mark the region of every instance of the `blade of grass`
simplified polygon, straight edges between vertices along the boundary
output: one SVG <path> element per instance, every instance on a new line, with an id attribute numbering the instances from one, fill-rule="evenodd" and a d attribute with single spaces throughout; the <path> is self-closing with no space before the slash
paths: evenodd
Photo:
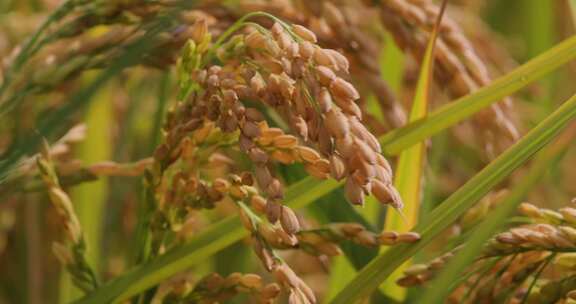
<path id="1" fill-rule="evenodd" d="M 572 128 L 567 129 L 555 142 L 539 152 L 532 165 L 529 171 L 513 189 L 510 193 L 499 205 L 496 210 L 489 213 L 481 224 L 472 234 L 468 239 L 464 248 L 458 252 L 434 281 L 430 285 L 426 292 L 421 295 L 420 300 L 429 303 L 443 303 L 446 297 L 449 293 L 454 281 L 461 276 L 462 272 L 478 255 L 486 241 L 504 224 L 517 207 L 523 200 L 526 195 L 544 176 L 548 169 L 553 167 L 554 163 L 558 162 L 563 154 L 572 142 L 576 133 L 576 125 L 572 125 Z"/>
<path id="2" fill-rule="evenodd" d="M 524 13 L 523 19 L 525 38 L 527 49 L 527 53 L 528 57 L 532 57 L 543 51 L 548 49 L 553 46 L 556 39 L 555 34 L 556 14 L 555 10 L 556 4 L 554 1 L 528 0 L 522 6 Z M 554 107 L 554 94 L 557 81 L 558 75 L 553 73 L 545 77 L 539 81 L 539 87 L 540 91 L 537 100 L 532 100 L 535 105 L 541 108 L 543 113 L 549 113 Z M 544 116 L 538 117 L 543 118 Z"/>
<path id="3" fill-rule="evenodd" d="M 516 169 L 527 161 L 559 133 L 566 124 L 576 116 L 576 94 L 540 123 L 519 141 L 467 182 L 447 199 L 437 208 L 430 213 L 426 220 L 418 224 L 415 231 L 421 234 L 422 239 L 418 243 L 398 245 L 376 258 L 362 270 L 358 274 L 337 296 L 333 303 L 352 303 L 359 298 L 368 294 L 378 287 L 396 268 L 426 245 L 436 236 L 450 225 L 478 200 Z"/>
<path id="4" fill-rule="evenodd" d="M 404 205 L 402 212 L 387 212 L 384 229 L 386 231 L 394 231 L 405 232 L 410 230 L 416 224 L 420 207 L 422 196 L 423 168 L 425 162 L 426 154 L 424 142 L 419 142 L 414 145 L 406 149 L 399 155 L 395 177 L 394 184 L 403 199 Z M 446 7 L 447 0 L 444 0 L 431 34 L 429 40 L 422 62 L 420 73 L 411 111 L 409 118 L 409 122 L 413 122 L 426 116 L 428 111 L 430 89 L 433 78 L 434 52 L 440 23 Z M 380 287 L 383 292 L 396 300 L 401 301 L 405 299 L 406 293 L 406 289 L 394 283 L 402 274 L 404 268 L 411 262 L 407 261 L 392 274 Z"/>
<path id="5" fill-rule="evenodd" d="M 507 74 L 497 79 L 491 84 L 470 95 L 462 97 L 432 112 L 428 116 L 406 126 L 392 131 L 380 139 L 385 155 L 394 155 L 418 142 L 435 134 L 469 117 L 480 110 L 528 85 L 528 84 L 570 61 L 576 57 L 576 36 L 573 36 Z"/>
<path id="6" fill-rule="evenodd" d="M 349 283 L 350 279 L 350 274 L 357 273 L 355 269 L 347 258 L 343 256 L 337 256 L 333 258 L 330 269 L 330 273 L 328 287 L 328 291 L 326 295 L 326 300 L 322 303 L 329 303 L 329 299 L 331 299 L 336 296 L 337 292 L 342 289 L 345 285 Z"/>

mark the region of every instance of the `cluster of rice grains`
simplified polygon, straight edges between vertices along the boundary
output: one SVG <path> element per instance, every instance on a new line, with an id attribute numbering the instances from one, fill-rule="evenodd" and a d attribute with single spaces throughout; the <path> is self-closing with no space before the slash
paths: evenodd
<path id="1" fill-rule="evenodd" d="M 370 130 L 378 134 L 390 129 L 402 126 L 406 121 L 406 115 L 402 105 L 386 81 L 383 80 L 381 68 L 377 61 L 383 46 L 381 34 L 373 21 L 378 19 L 378 8 L 365 5 L 358 1 L 239 1 L 238 6 L 230 9 L 225 17 L 232 19 L 252 11 L 262 11 L 271 13 L 280 18 L 304 25 L 315 33 L 321 45 L 335 49 L 343 53 L 349 59 L 352 77 L 359 89 L 363 91 L 370 91 L 375 97 L 384 119 L 375 118 L 374 113 L 365 112 L 368 101 L 365 95 L 358 102 L 364 113 L 364 123 L 370 126 Z"/>
<path id="2" fill-rule="evenodd" d="M 475 48 L 462 32 L 459 26 L 446 15 L 442 21 L 436 46 L 436 55 L 435 80 L 444 87 L 445 86 L 450 96 L 459 97 L 469 94 L 490 83 L 491 79 L 485 65 L 476 52 Z M 426 32 L 429 32 L 437 17 L 439 8 L 429 0 L 389 0 L 387 1 L 379 1 L 381 6 L 381 19 L 384 25 L 394 37 L 398 45 L 406 51 L 414 54 L 417 58 L 421 58 L 427 41 Z M 518 132 L 511 118 L 511 101 L 507 99 L 501 103 L 492 105 L 490 109 L 479 112 L 474 119 L 476 126 L 473 133 L 480 135 L 479 142 L 483 143 L 488 153 L 493 156 L 518 137 Z"/>
<path id="3" fill-rule="evenodd" d="M 53 164 L 48 146 L 45 144 L 41 153 L 36 159 L 38 170 L 43 181 L 46 186 L 50 201 L 57 212 L 59 218 L 63 236 L 61 241 L 52 242 L 52 248 L 53 252 L 58 259 L 67 269 L 71 274 L 72 282 L 80 289 L 86 292 L 94 289 L 98 287 L 98 282 L 95 273 L 87 262 L 85 254 L 86 248 L 82 230 L 71 201 L 67 193 L 62 190 L 60 183 Z"/>
<path id="4" fill-rule="evenodd" d="M 198 303 L 202 304 L 223 303 L 239 294 L 245 294 L 249 295 L 259 303 L 270 303 L 275 301 L 279 295 L 281 290 L 279 285 L 275 283 L 268 283 L 267 285 L 259 275 L 250 273 L 244 274 L 236 272 L 232 273 L 225 277 L 215 273 L 207 275 L 199 280 L 195 280 L 193 274 L 189 272 L 185 272 L 166 281 L 160 285 L 151 303 L 183 303 Z"/>
<path id="5" fill-rule="evenodd" d="M 576 277 L 573 273 L 573 268 L 576 262 L 573 252 L 576 245 L 576 207 L 566 207 L 557 211 L 540 208 L 524 202 L 519 208 L 520 214 L 526 217 L 529 224 L 520 225 L 497 234 L 485 244 L 480 257 L 467 270 L 471 275 L 460 282 L 452 292 L 449 299 L 451 303 L 564 303 L 569 299 L 576 300 Z M 421 285 L 432 279 L 454 256 L 463 246 L 459 246 L 425 264 L 415 264 L 406 269 L 403 277 L 398 280 L 399 285 L 407 287 Z M 532 282 L 536 282 L 535 286 L 530 287 Z M 558 274 L 562 274 L 559 279 Z"/>
<path id="6" fill-rule="evenodd" d="M 310 175 L 321 179 L 332 178 L 345 181 L 346 198 L 353 204 L 363 205 L 366 195 L 372 194 L 382 203 L 397 208 L 402 208 L 401 198 L 392 184 L 392 172 L 387 160 L 382 156 L 378 141 L 362 123 L 362 113 L 356 102 L 360 96 L 354 86 L 347 81 L 349 66 L 348 60 L 335 50 L 318 47 L 315 34 L 304 27 L 276 22 L 269 30 L 257 25 L 245 25 L 238 34 L 220 39 L 212 45 L 206 22 L 201 19 L 193 26 L 192 39 L 184 49 L 180 65 L 182 101 L 169 113 L 164 127 L 165 140 L 155 151 L 153 168 L 147 178 L 158 209 L 152 220 L 153 255 L 161 253 L 166 226 L 175 231 L 181 228 L 189 209 L 210 208 L 226 197 L 236 203 L 244 226 L 252 233 L 253 248 L 267 270 L 271 272 L 288 293 L 291 303 L 316 303 L 313 292 L 276 253 L 274 249 L 300 248 L 317 255 L 334 255 L 340 253 L 336 241 L 349 240 L 367 246 L 391 245 L 401 242 L 416 242 L 419 238 L 418 234 L 385 232 L 379 236 L 358 225 L 342 224 L 311 231 L 301 231 L 299 217 L 282 202 L 285 196 L 282 182 L 273 175 L 273 161 L 285 164 L 301 163 Z M 235 174 L 234 161 L 226 155 L 238 150 L 250 161 L 253 170 Z M 282 129 L 269 126 L 265 114 L 272 117 L 270 110 L 274 110 L 297 136 L 286 134 Z M 216 156 L 226 163 L 226 169 L 215 174 L 205 169 L 214 165 Z M 220 63 L 211 64 L 215 58 Z"/>

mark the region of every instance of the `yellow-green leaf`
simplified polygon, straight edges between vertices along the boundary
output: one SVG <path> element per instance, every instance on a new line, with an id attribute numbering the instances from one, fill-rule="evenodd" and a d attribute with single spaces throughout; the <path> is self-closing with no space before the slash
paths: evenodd
<path id="1" fill-rule="evenodd" d="M 397 168 L 395 176 L 394 184 L 404 201 L 404 207 L 400 212 L 396 212 L 389 210 L 386 215 L 384 230 L 404 232 L 409 230 L 416 224 L 420 207 L 422 188 L 423 176 L 422 172 L 426 156 L 425 143 L 421 141 L 406 149 L 399 155 Z M 430 88 L 433 77 L 434 53 L 440 22 L 446 6 L 446 0 L 444 0 L 433 29 L 423 58 L 417 86 L 409 118 L 409 122 L 413 122 L 425 117 L 428 111 Z M 380 289 L 387 295 L 399 301 L 404 300 L 406 291 L 405 289 L 395 284 L 404 269 L 410 262 L 408 261 L 400 267 L 381 285 Z"/>

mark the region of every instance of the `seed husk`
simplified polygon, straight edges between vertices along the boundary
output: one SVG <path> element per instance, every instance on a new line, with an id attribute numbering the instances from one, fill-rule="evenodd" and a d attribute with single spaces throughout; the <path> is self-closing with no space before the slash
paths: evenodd
<path id="1" fill-rule="evenodd" d="M 349 132 L 349 126 L 348 121 L 342 112 L 336 108 L 332 108 L 331 110 L 326 113 L 325 118 L 324 124 L 331 136 L 335 137 L 337 139 L 343 138 L 348 136 Z"/>
<path id="2" fill-rule="evenodd" d="M 265 213 L 266 211 L 266 206 L 267 202 L 266 201 L 262 196 L 258 195 L 255 195 L 251 197 L 250 204 L 253 209 L 257 212 L 261 214 Z"/>
<path id="3" fill-rule="evenodd" d="M 321 157 L 319 153 L 315 150 L 309 147 L 304 146 L 300 146 L 296 148 L 300 156 L 304 161 L 309 163 L 313 163 L 320 159 Z"/>
<path id="4" fill-rule="evenodd" d="M 364 193 L 362 188 L 361 185 L 356 184 L 352 178 L 348 177 L 345 184 L 345 194 L 347 199 L 351 204 L 363 206 L 364 204 Z"/>
<path id="5" fill-rule="evenodd" d="M 277 148 L 286 149 L 291 149 L 295 148 L 298 144 L 298 139 L 295 137 L 291 135 L 281 135 L 274 138 L 273 143 Z"/>
<path id="6" fill-rule="evenodd" d="M 276 223 L 279 219 L 281 215 L 282 209 L 282 205 L 276 201 L 274 200 L 269 199 L 267 202 L 266 207 L 266 215 L 268 219 L 271 223 Z"/>
<path id="7" fill-rule="evenodd" d="M 279 180 L 277 179 L 272 179 L 268 186 L 267 191 L 268 194 L 270 198 L 275 199 L 282 199 L 283 197 L 283 191 L 282 186 Z"/>
<path id="8" fill-rule="evenodd" d="M 326 113 L 330 111 L 332 108 L 333 103 L 332 98 L 327 88 L 323 87 L 322 87 L 318 93 L 316 99 L 318 103 L 320 109 L 322 113 Z"/>
<path id="9" fill-rule="evenodd" d="M 255 49 L 264 49 L 266 46 L 266 37 L 260 33 L 260 32 L 255 30 L 246 36 L 244 41 L 246 45 L 250 48 Z"/>
<path id="10" fill-rule="evenodd" d="M 300 227 L 298 219 L 295 213 L 289 208 L 285 206 L 282 206 L 280 218 L 280 222 L 283 229 L 285 231 L 289 234 L 293 234 L 297 233 L 300 229 Z"/>
<path id="11" fill-rule="evenodd" d="M 352 84 L 339 77 L 337 77 L 332 83 L 329 88 L 331 93 L 335 96 L 343 99 L 344 100 L 356 100 L 360 98 L 359 94 Z"/>
<path id="12" fill-rule="evenodd" d="M 339 181 L 346 176 L 346 166 L 343 160 L 340 156 L 336 154 L 332 154 L 330 157 L 330 173 L 333 178 Z"/>
<path id="13" fill-rule="evenodd" d="M 323 85 L 327 87 L 329 87 L 332 83 L 337 77 L 335 73 L 329 68 L 325 66 L 317 66 L 316 69 L 316 74 L 318 78 L 318 81 Z"/>
<path id="14" fill-rule="evenodd" d="M 316 43 L 317 41 L 316 35 L 311 31 L 305 27 L 300 25 L 294 25 L 293 24 L 292 29 L 296 35 L 297 35 L 303 39 L 312 43 Z"/>
<path id="15" fill-rule="evenodd" d="M 280 150 L 276 150 L 272 152 L 271 157 L 275 160 L 280 162 L 284 164 L 291 164 L 295 162 L 297 158 L 296 157 L 291 151 Z"/>

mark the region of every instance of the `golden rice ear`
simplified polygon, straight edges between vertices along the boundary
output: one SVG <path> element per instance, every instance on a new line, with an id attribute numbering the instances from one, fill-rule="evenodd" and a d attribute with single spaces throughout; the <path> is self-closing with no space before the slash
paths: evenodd
<path id="1" fill-rule="evenodd" d="M 293 25 L 292 27 L 292 31 L 301 38 L 312 43 L 316 43 L 317 41 L 316 35 L 311 31 L 305 27 L 304 27 L 300 25 Z"/>
<path id="2" fill-rule="evenodd" d="M 280 295 L 281 289 L 279 285 L 275 283 L 272 283 L 267 285 L 261 290 L 261 294 L 264 299 L 268 299 L 272 300 L 276 298 Z"/>
<path id="3" fill-rule="evenodd" d="M 353 178 L 349 177 L 348 177 L 345 184 L 345 194 L 348 201 L 353 204 L 363 206 L 365 201 L 364 200 L 364 192 L 361 186 L 355 183 Z"/>
<path id="4" fill-rule="evenodd" d="M 262 94 L 266 89 L 266 83 L 262 76 L 257 72 L 256 72 L 250 81 L 250 86 L 253 91 L 257 93 L 255 94 Z"/>
<path id="5" fill-rule="evenodd" d="M 315 48 L 313 44 L 307 41 L 305 41 L 299 43 L 299 55 L 300 55 L 302 59 L 307 60 L 311 59 L 314 55 L 315 51 Z"/>
<path id="6" fill-rule="evenodd" d="M 349 64 L 348 60 L 344 55 L 337 51 L 332 49 L 327 49 L 327 52 L 332 56 L 333 60 L 336 64 L 336 69 L 337 71 L 341 71 L 347 73 L 349 72 Z"/>
<path id="7" fill-rule="evenodd" d="M 262 278 L 259 276 L 255 274 L 246 274 L 242 276 L 240 280 L 240 284 L 247 288 L 254 289 L 260 289 L 262 286 Z"/>
<path id="8" fill-rule="evenodd" d="M 283 230 L 289 234 L 293 234 L 297 233 L 300 229 L 300 225 L 297 217 L 295 213 L 289 208 L 285 206 L 282 206 L 281 211 L 280 218 L 280 222 L 283 229 Z"/>
<path id="9" fill-rule="evenodd" d="M 333 70 L 325 66 L 317 66 L 316 69 L 316 75 L 318 78 L 318 80 L 323 86 L 328 87 L 332 84 L 332 82 L 336 80 L 337 77 Z"/>
<path id="10" fill-rule="evenodd" d="M 315 150 L 311 148 L 303 146 L 300 146 L 296 148 L 300 156 L 304 161 L 309 163 L 313 163 L 321 158 L 320 154 Z"/>
<path id="11" fill-rule="evenodd" d="M 332 98 L 327 88 L 323 87 L 319 90 L 316 100 L 320 108 L 321 112 L 325 114 L 325 113 L 329 112 L 332 108 L 333 103 Z"/>
<path id="12" fill-rule="evenodd" d="M 245 37 L 244 42 L 249 48 L 256 49 L 264 49 L 267 45 L 266 41 L 266 37 L 258 31 L 254 30 L 249 34 Z"/>
<path id="13" fill-rule="evenodd" d="M 348 115 L 352 116 L 349 120 L 356 119 L 362 119 L 362 111 L 358 105 L 354 102 L 354 100 L 336 96 L 335 95 L 333 99 L 335 104 L 339 106 L 343 111 L 345 113 Z"/>
<path id="14" fill-rule="evenodd" d="M 308 141 L 308 136 L 309 132 L 307 124 L 305 120 L 300 116 L 292 116 L 290 120 L 291 125 L 292 127 L 295 131 L 298 136 L 300 136 L 304 142 Z"/>
<path id="15" fill-rule="evenodd" d="M 305 164 L 305 168 L 306 170 L 310 175 L 319 179 L 326 179 L 330 176 L 329 173 L 329 164 L 327 160 L 323 159 L 319 159 L 313 163 L 309 163 Z"/>
<path id="16" fill-rule="evenodd" d="M 266 203 L 267 205 L 266 199 L 259 195 L 255 195 L 251 197 L 250 204 L 252 208 L 253 209 L 260 214 L 264 214 L 266 211 Z"/>
<path id="17" fill-rule="evenodd" d="M 276 223 L 280 218 L 282 207 L 282 205 L 278 203 L 278 202 L 274 200 L 269 199 L 267 200 L 266 209 L 266 215 L 268 219 L 271 223 Z"/>
<path id="18" fill-rule="evenodd" d="M 384 204 L 388 204 L 392 202 L 392 197 L 386 186 L 386 184 L 378 180 L 372 180 L 372 194 L 377 198 L 380 203 Z"/>
<path id="19" fill-rule="evenodd" d="M 271 199 L 282 199 L 283 197 L 283 189 L 281 184 L 279 180 L 277 179 L 272 179 L 272 180 L 268 186 L 267 191 Z"/>
<path id="20" fill-rule="evenodd" d="M 298 139 L 295 137 L 291 135 L 281 135 L 274 138 L 273 143 L 277 148 L 286 149 L 292 149 L 298 146 Z"/>
<path id="21" fill-rule="evenodd" d="M 379 235 L 378 239 L 381 245 L 391 245 L 395 244 L 397 240 L 399 235 L 397 232 L 391 231 L 384 231 Z"/>
<path id="22" fill-rule="evenodd" d="M 331 136 L 338 138 L 343 138 L 348 136 L 349 132 L 349 126 L 348 121 L 340 110 L 336 108 L 332 108 L 331 110 L 326 113 L 325 118 L 324 124 L 328 130 Z"/>
<path id="23" fill-rule="evenodd" d="M 316 47 L 314 51 L 313 57 L 316 64 L 319 65 L 328 67 L 332 68 L 335 67 L 336 63 L 330 53 L 326 50 L 319 47 Z"/>
<path id="24" fill-rule="evenodd" d="M 256 181 L 258 185 L 261 189 L 267 189 L 273 179 L 271 174 L 267 167 L 263 166 L 256 166 L 255 169 L 255 175 Z"/>
<path id="25" fill-rule="evenodd" d="M 272 159 L 277 161 L 283 164 L 291 164 L 295 162 L 297 158 L 296 157 L 292 152 L 288 151 L 278 150 L 274 150 L 271 155 Z"/>
<path id="26" fill-rule="evenodd" d="M 352 84 L 338 77 L 331 84 L 329 88 L 331 92 L 334 96 L 339 97 L 346 100 L 356 100 L 360 98 L 360 95 L 357 91 Z"/>
<path id="27" fill-rule="evenodd" d="M 418 241 L 422 238 L 421 237 L 418 233 L 412 232 L 408 232 L 399 234 L 397 240 L 398 242 L 409 243 L 413 243 Z"/>
<path id="28" fill-rule="evenodd" d="M 346 166 L 343 160 L 339 155 L 335 154 L 333 154 L 330 158 L 330 173 L 333 178 L 339 181 L 345 177 L 347 172 L 346 171 Z"/>
<path id="29" fill-rule="evenodd" d="M 197 178 L 194 189 L 189 182 L 180 187 L 193 193 L 195 207 L 213 207 L 217 200 L 234 200 L 242 207 L 239 212 L 243 224 L 253 235 L 254 250 L 266 268 L 276 274 L 278 282 L 286 287 L 292 301 L 316 302 L 313 293 L 295 273 L 275 255 L 273 248 L 293 248 L 300 246 L 313 253 L 333 255 L 341 253 L 336 242 L 343 239 L 367 246 L 382 245 L 381 236 L 365 229 L 362 225 L 346 224 L 330 228 L 327 235 L 319 232 L 301 233 L 299 220 L 293 210 L 282 204 L 284 193 L 283 185 L 272 173 L 272 162 L 287 164 L 301 162 L 310 176 L 325 178 L 346 179 L 344 190 L 347 198 L 352 204 L 363 205 L 366 196 L 374 192 L 372 180 L 383 182 L 390 180 L 391 171 L 387 163 L 383 166 L 377 140 L 361 123 L 362 112 L 356 101 L 361 95 L 349 81 L 349 62 L 343 55 L 333 49 L 324 49 L 315 44 L 316 36 L 304 27 L 292 26 L 290 35 L 281 24 L 275 23 L 268 34 L 264 28 L 242 30 L 217 50 L 220 61 L 202 70 L 200 89 L 176 110 L 167 126 L 166 158 L 179 158 L 182 147 L 186 147 L 186 156 L 183 163 L 195 162 L 194 151 L 200 147 L 197 136 L 187 136 L 199 132 L 205 122 L 212 124 L 209 134 L 203 134 L 204 144 L 210 144 L 219 138 L 226 140 L 226 145 L 235 145 L 254 165 L 253 174 L 247 173 L 228 174 L 226 178 L 217 178 L 212 182 Z M 259 112 L 260 107 L 272 109 L 288 122 L 290 133 L 278 128 L 271 128 L 266 121 L 269 112 Z M 258 277 L 236 274 L 224 279 L 232 284 L 264 287 Z M 176 182 L 174 187 L 164 199 L 168 201 L 178 201 L 181 190 Z M 394 202 L 395 194 L 388 188 L 388 193 Z M 238 168 L 229 165 L 224 169 L 232 171 Z M 308 240 L 309 248 L 299 240 Z M 258 216 L 265 216 L 269 221 L 261 220 Z M 251 107 L 245 106 L 249 99 Z"/>

